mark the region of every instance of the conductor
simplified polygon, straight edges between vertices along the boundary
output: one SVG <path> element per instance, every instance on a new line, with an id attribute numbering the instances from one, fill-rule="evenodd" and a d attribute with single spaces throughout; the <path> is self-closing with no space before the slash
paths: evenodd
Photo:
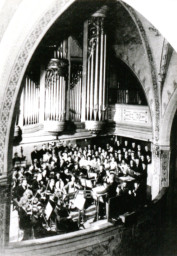
<path id="1" fill-rule="evenodd" d="M 100 191 L 97 191 L 97 195 L 100 194 L 105 194 L 105 193 L 107 194 L 106 197 L 107 200 L 112 197 L 115 197 L 116 195 L 117 183 L 115 181 L 115 175 L 113 174 L 112 173 L 109 177 L 108 183 L 109 181 L 109 183 L 106 188 Z"/>

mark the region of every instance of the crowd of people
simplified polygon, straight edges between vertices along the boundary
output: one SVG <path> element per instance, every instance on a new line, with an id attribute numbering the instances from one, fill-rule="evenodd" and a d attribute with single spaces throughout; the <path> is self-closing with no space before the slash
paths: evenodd
<path id="1" fill-rule="evenodd" d="M 116 137 L 108 143 L 99 145 L 92 143 L 86 145 L 82 147 L 76 144 L 74 145 L 60 141 L 47 144 L 43 144 L 41 148 L 34 146 L 34 150 L 31 153 L 31 164 L 26 166 L 16 165 L 16 161 L 20 162 L 20 158 L 16 152 L 13 161 L 14 166 L 13 173 L 13 206 L 18 212 L 20 229 L 24 230 L 24 239 L 28 239 L 34 236 L 35 238 L 46 236 L 52 231 L 59 232 L 68 232 L 79 229 L 80 223 L 84 221 L 84 216 L 79 224 L 72 217 L 72 212 L 76 210 L 81 211 L 86 208 L 95 203 L 95 195 L 97 199 L 102 195 L 104 195 L 103 201 L 99 203 L 99 218 L 105 218 L 105 204 L 110 198 L 117 197 L 123 198 L 122 205 L 117 206 L 125 211 L 134 209 L 143 204 L 150 199 L 150 191 L 147 192 L 147 187 L 148 172 L 147 170 L 151 163 L 151 152 L 146 144 L 143 146 L 135 141 L 129 141 L 126 139 L 121 141 Z M 77 196 L 79 192 L 83 199 L 78 202 Z M 23 152 L 22 155 L 24 161 Z"/>

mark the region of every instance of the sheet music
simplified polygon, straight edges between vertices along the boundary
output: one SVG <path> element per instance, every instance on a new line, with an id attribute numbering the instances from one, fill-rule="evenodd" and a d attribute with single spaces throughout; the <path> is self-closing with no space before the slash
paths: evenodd
<path id="1" fill-rule="evenodd" d="M 79 209 L 79 210 L 83 210 L 86 199 L 85 199 L 83 194 L 80 193 L 79 192 L 74 200 L 74 202 L 73 202 L 75 207 Z"/>
<path id="2" fill-rule="evenodd" d="M 79 180 L 81 181 L 81 185 L 84 187 L 93 188 L 93 185 L 91 180 L 82 178 Z"/>
<path id="3" fill-rule="evenodd" d="M 122 176 L 124 177 L 119 177 L 120 180 L 125 181 L 132 181 L 136 179 L 130 176 L 124 176 L 126 177 Z"/>
<path id="4" fill-rule="evenodd" d="M 48 202 L 45 209 L 46 219 L 48 220 L 53 210 L 53 208 L 51 204 L 49 203 L 51 202 Z"/>

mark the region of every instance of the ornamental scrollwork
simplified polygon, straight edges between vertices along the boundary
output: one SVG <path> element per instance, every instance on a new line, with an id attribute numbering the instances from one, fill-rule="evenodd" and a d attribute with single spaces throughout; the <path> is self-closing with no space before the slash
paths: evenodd
<path id="1" fill-rule="evenodd" d="M 79 81 L 82 77 L 82 64 L 78 63 L 71 63 L 71 68 L 70 83 L 70 87 L 72 90 Z"/>
<path id="2" fill-rule="evenodd" d="M 96 46 L 98 43 L 98 42 L 100 35 L 103 35 L 104 31 L 104 27 L 103 29 L 104 23 L 104 18 L 102 17 L 92 17 L 92 18 L 88 20 L 88 58 L 91 58 L 96 48 Z"/>

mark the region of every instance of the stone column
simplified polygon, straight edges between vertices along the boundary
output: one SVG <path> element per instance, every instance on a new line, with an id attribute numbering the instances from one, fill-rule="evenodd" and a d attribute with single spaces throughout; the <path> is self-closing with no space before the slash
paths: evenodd
<path id="1" fill-rule="evenodd" d="M 170 156 L 170 147 L 168 146 L 163 146 L 155 144 L 152 144 L 152 162 L 153 168 L 152 187 L 152 199 L 154 199 L 158 194 L 163 187 L 168 187 L 169 185 L 169 174 Z"/>
<path id="2" fill-rule="evenodd" d="M 10 188 L 8 184 L 7 179 L 2 180 L 1 178 L 0 180 L 0 255 L 4 255 L 4 249 L 6 245 L 7 245 L 9 241 L 10 215 L 10 200 L 11 202 L 10 195 Z"/>
<path id="3" fill-rule="evenodd" d="M 166 187 L 170 186 L 169 185 L 169 180 L 170 164 L 170 157 L 171 155 L 170 146 L 161 146 L 161 162 L 160 160 L 161 164 L 161 174 L 160 178 L 161 182 L 161 188 Z"/>

